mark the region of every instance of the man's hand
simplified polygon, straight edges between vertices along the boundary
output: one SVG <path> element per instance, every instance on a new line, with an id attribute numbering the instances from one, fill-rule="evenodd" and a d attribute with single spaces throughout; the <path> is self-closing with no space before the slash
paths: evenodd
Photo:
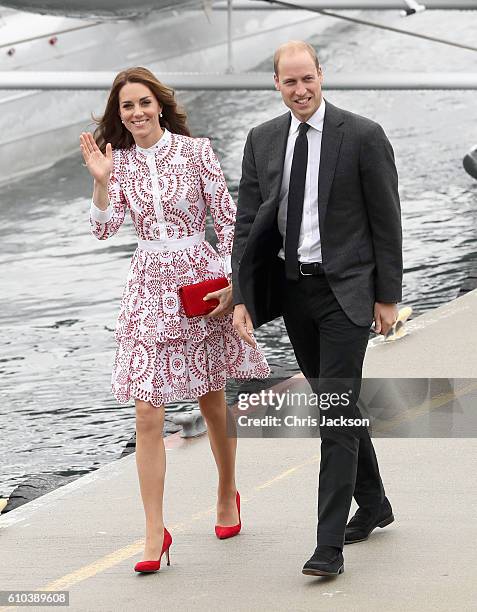
<path id="1" fill-rule="evenodd" d="M 253 327 L 251 319 L 247 309 L 244 304 L 239 304 L 235 306 L 233 316 L 233 326 L 243 340 L 252 347 L 256 348 L 256 342 L 253 336 Z"/>
<path id="2" fill-rule="evenodd" d="M 396 320 L 398 315 L 398 309 L 396 303 L 389 303 L 375 302 L 374 309 L 374 331 L 378 334 L 386 335 Z"/>

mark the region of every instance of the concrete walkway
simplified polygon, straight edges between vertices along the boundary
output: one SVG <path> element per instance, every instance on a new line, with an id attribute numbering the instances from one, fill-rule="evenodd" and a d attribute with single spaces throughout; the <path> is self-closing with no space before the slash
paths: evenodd
<path id="1" fill-rule="evenodd" d="M 167 438 L 166 523 L 174 539 L 171 551 L 171 567 L 164 566 L 156 575 L 136 575 L 133 565 L 142 555 L 143 518 L 134 455 L 121 459 L 0 517 L 0 540 L 2 555 L 0 590 L 69 590 L 71 611 L 188 610 L 274 611 L 285 610 L 402 611 L 468 611 L 476 609 L 475 555 L 477 491 L 476 474 L 477 439 L 405 439 L 377 438 L 375 444 L 386 489 L 395 509 L 396 523 L 373 534 L 369 541 L 345 547 L 345 573 L 337 579 L 312 578 L 301 575 L 301 566 L 314 550 L 316 521 L 316 489 L 319 460 L 319 439 L 239 439 L 238 481 L 242 499 L 243 532 L 236 538 L 221 542 L 214 536 L 215 502 L 214 465 L 206 437 L 185 441 L 175 435 Z M 393 344 L 373 344 L 367 353 L 366 376 L 477 377 L 477 365 L 475 361 L 477 297 L 476 290 L 409 323 L 409 335 Z"/>

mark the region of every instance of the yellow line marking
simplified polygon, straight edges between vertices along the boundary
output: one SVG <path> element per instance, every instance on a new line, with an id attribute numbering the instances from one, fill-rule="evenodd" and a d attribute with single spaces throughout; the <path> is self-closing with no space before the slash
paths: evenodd
<path id="1" fill-rule="evenodd" d="M 260 490 L 271 486 L 275 483 L 289 476 L 300 469 L 311 464 L 315 463 L 320 460 L 320 455 L 315 455 L 306 461 L 298 465 L 283 472 L 274 478 L 260 485 L 254 487 L 255 490 Z"/>
<path id="2" fill-rule="evenodd" d="M 136 541 L 129 545 L 102 557 L 90 564 L 84 566 L 36 590 L 41 591 L 56 591 L 65 590 L 114 566 L 134 556 L 143 550 L 145 542 L 141 539 Z M 171 528 L 175 533 L 184 531 L 185 527 L 183 523 L 179 523 L 171 526 Z M 13 610 L 14 606 L 0 607 L 0 611 Z"/>
<path id="3" fill-rule="evenodd" d="M 102 557 L 90 564 L 84 566 L 38 589 L 40 591 L 48 591 L 65 590 L 100 573 L 117 565 L 141 552 L 144 547 L 144 539 L 140 539 L 131 544 Z M 444 405 L 450 401 L 464 395 L 470 391 L 477 389 L 477 383 L 473 383 L 453 392 L 440 394 L 432 398 L 430 402 L 426 402 L 408 410 L 406 415 L 398 419 L 391 421 L 386 429 L 390 429 L 396 425 L 426 412 Z M 273 478 L 261 484 L 254 487 L 254 491 L 260 491 L 271 486 L 280 481 L 291 476 L 301 469 L 319 461 L 321 455 L 314 455 L 307 460 L 282 472 Z M 191 516 L 192 521 L 200 520 L 214 512 L 216 508 L 212 506 Z M 171 526 L 171 532 L 183 532 L 187 528 L 183 522 Z M 0 607 L 0 611 L 12 610 L 15 606 Z M 247 498 L 243 497 L 243 501 L 253 499 L 256 495 L 252 495 Z"/>
<path id="4" fill-rule="evenodd" d="M 144 547 L 144 538 L 100 558 L 92 563 L 84 566 L 38 589 L 40 591 L 49 591 L 66 590 L 71 587 L 117 565 L 122 562 L 136 555 L 142 551 Z M 258 491 L 268 487 L 277 482 L 291 475 L 301 469 L 318 461 L 320 455 L 314 455 L 310 459 L 279 474 L 274 478 L 254 488 Z M 194 521 L 199 520 L 211 514 L 215 511 L 215 507 L 211 507 L 193 515 L 190 520 Z M 171 526 L 170 530 L 174 533 L 185 531 L 186 527 L 185 523 L 179 523 Z M 247 497 L 242 497 L 242 501 L 248 501 L 257 496 L 251 495 Z M 14 607 L 0 607 L 0 611 L 12 610 Z"/>
<path id="5" fill-rule="evenodd" d="M 435 409 L 444 406 L 450 402 L 469 393 L 477 389 L 477 383 L 471 383 L 459 389 L 446 393 L 442 393 L 432 397 L 430 401 L 425 401 L 417 405 L 406 410 L 403 415 L 394 418 L 390 420 L 384 420 L 382 424 L 376 424 L 376 432 L 385 432 L 390 431 L 400 424 L 414 420 L 418 417 L 430 412 Z"/>
<path id="6" fill-rule="evenodd" d="M 41 589 L 49 591 L 64 590 L 78 583 L 96 575 L 101 572 L 108 569 L 121 562 L 139 553 L 143 549 L 144 541 L 138 540 L 130 545 L 122 548 L 109 554 L 104 556 L 96 561 L 58 579 L 50 583 Z"/>
<path id="7" fill-rule="evenodd" d="M 192 520 L 196 521 L 201 519 L 214 513 L 216 509 L 215 506 L 212 506 L 207 509 L 199 512 L 192 516 Z"/>

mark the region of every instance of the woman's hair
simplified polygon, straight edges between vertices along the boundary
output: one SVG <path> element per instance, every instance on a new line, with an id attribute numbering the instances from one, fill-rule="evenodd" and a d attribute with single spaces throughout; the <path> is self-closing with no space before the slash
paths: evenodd
<path id="1" fill-rule="evenodd" d="M 133 136 L 122 123 L 119 114 L 119 92 L 126 83 L 141 83 L 149 88 L 156 98 L 162 108 L 161 126 L 174 133 L 190 136 L 190 132 L 187 123 L 187 117 L 185 111 L 176 103 L 174 90 L 161 83 L 152 72 L 143 67 L 132 67 L 118 73 L 114 80 L 108 99 L 104 113 L 101 118 L 91 117 L 98 125 L 94 133 L 94 137 L 100 149 L 104 154 L 108 141 L 115 148 L 130 148 L 135 142 Z"/>

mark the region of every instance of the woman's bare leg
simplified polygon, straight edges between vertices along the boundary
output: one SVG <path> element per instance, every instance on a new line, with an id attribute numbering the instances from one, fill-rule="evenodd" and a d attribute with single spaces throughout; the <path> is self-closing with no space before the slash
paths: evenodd
<path id="1" fill-rule="evenodd" d="M 150 403 L 136 399 L 136 463 L 138 472 L 141 495 L 145 512 L 146 530 L 144 555 L 143 560 L 159 560 L 163 542 L 163 498 L 166 463 L 165 449 L 163 438 L 164 414 L 164 406 L 155 407 Z"/>
<path id="2" fill-rule="evenodd" d="M 235 462 L 237 441 L 236 437 L 227 436 L 226 417 L 227 409 L 224 390 L 211 391 L 199 398 L 199 406 L 207 424 L 210 445 L 217 465 L 218 477 L 217 525 L 229 526 L 237 524 L 239 519 L 236 504 Z"/>

